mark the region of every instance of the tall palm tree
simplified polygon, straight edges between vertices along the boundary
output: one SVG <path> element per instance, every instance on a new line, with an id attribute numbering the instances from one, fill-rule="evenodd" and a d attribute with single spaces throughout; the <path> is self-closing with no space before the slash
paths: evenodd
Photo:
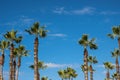
<path id="1" fill-rule="evenodd" d="M 118 26 L 113 26 L 112 29 L 112 34 L 108 34 L 109 37 L 113 39 L 117 38 L 119 47 L 119 54 L 120 52 L 120 25 Z M 117 71 L 116 71 L 119 76 L 118 75 L 118 80 L 120 80 L 120 75 L 119 71 L 120 73 L 119 68 L 119 60 L 118 63 L 116 66 L 117 70 L 116 68 Z"/>
<path id="2" fill-rule="evenodd" d="M 46 37 L 46 33 L 47 31 L 43 29 L 46 27 L 40 26 L 38 22 L 35 23 L 34 23 L 32 27 L 30 29 L 26 30 L 25 31 L 29 33 L 31 35 L 35 35 L 34 46 L 34 68 L 35 66 L 34 71 L 34 80 L 39 80 L 39 76 L 38 65 L 38 52 L 39 38 L 38 40 L 39 36 L 42 38 Z"/>
<path id="3" fill-rule="evenodd" d="M 28 56 L 28 53 L 29 51 L 25 49 L 26 48 L 22 45 L 19 45 L 17 49 L 16 47 L 14 50 L 14 55 L 15 53 L 17 59 L 17 63 L 16 67 L 17 65 L 17 70 L 15 71 L 16 73 L 16 80 L 18 80 L 19 70 L 19 69 L 21 65 L 21 58 L 24 56 Z"/>
<path id="4" fill-rule="evenodd" d="M 89 68 L 90 72 L 90 80 L 93 80 L 93 72 L 94 70 L 92 64 L 96 64 L 98 61 L 97 62 L 96 57 L 88 56 L 88 61 L 90 64 L 90 70 Z"/>
<path id="5" fill-rule="evenodd" d="M 113 63 L 108 62 L 105 62 L 104 64 L 106 71 L 107 69 L 106 78 L 108 80 L 110 80 L 110 74 L 109 70 L 111 70 L 115 67 L 111 64 Z"/>
<path id="6" fill-rule="evenodd" d="M 38 65 L 36 66 L 38 66 L 38 70 L 44 69 L 47 68 L 47 64 L 46 66 L 43 61 L 38 61 Z M 34 69 L 36 67 L 34 65 L 30 65 L 29 68 Z M 39 78 L 40 74 L 37 75 L 39 75 L 38 78 L 39 80 L 40 76 Z"/>
<path id="7" fill-rule="evenodd" d="M 88 39 L 88 35 L 84 34 L 83 36 L 82 34 L 82 37 L 78 42 L 80 45 L 84 47 L 84 72 L 85 80 L 88 80 L 88 59 L 87 61 L 88 54 L 87 47 L 90 47 L 90 49 L 97 49 L 97 46 L 95 42 L 94 44 L 95 38 L 93 38 L 90 40 Z"/>
<path id="8" fill-rule="evenodd" d="M 118 58 L 120 55 L 119 49 L 115 49 L 112 53 L 112 57 L 115 57 L 116 59 L 115 64 L 116 62 L 116 73 L 119 74 L 119 65 Z"/>
<path id="9" fill-rule="evenodd" d="M 15 62 L 13 52 L 14 54 L 14 41 L 15 43 L 18 38 L 21 39 L 22 39 L 22 36 L 18 36 L 17 38 L 17 31 L 12 30 L 12 31 L 6 33 L 4 36 L 10 43 L 10 63 L 9 61 L 10 66 L 9 79 L 10 80 L 14 80 L 15 79 L 14 66 Z"/>
<path id="10" fill-rule="evenodd" d="M 2 54 L 1 58 L 2 58 L 0 66 L 1 66 L 1 69 L 0 72 L 1 70 L 0 74 L 1 72 L 0 76 L 0 80 L 3 80 L 3 69 L 5 58 L 5 54 L 4 53 L 5 49 L 7 49 L 9 45 L 9 42 L 4 40 L 2 41 L 0 41 L 0 50 Z"/>

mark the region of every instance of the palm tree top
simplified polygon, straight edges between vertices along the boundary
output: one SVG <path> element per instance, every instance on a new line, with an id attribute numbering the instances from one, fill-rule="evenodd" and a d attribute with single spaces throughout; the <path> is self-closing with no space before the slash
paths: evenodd
<path id="1" fill-rule="evenodd" d="M 120 56 L 119 49 L 115 49 L 112 53 L 111 51 L 112 55 L 112 57 L 116 57 Z"/>
<path id="2" fill-rule="evenodd" d="M 20 43 L 22 39 L 22 36 L 18 36 L 17 38 L 17 31 L 11 30 L 13 31 L 10 31 L 5 34 L 4 33 L 4 37 L 10 41 L 11 42 L 15 41 L 16 43 Z"/>
<path id="3" fill-rule="evenodd" d="M 4 40 L 0 41 L 0 49 L 2 50 L 8 47 L 9 46 L 9 42 Z"/>
<path id="4" fill-rule="evenodd" d="M 47 64 L 46 66 L 43 61 L 39 61 L 38 64 L 38 69 L 43 69 L 47 68 Z M 30 65 L 29 68 L 34 69 L 34 65 Z"/>
<path id="5" fill-rule="evenodd" d="M 105 62 L 104 65 L 106 69 L 113 69 L 114 67 L 114 65 L 110 62 Z"/>
<path id="6" fill-rule="evenodd" d="M 36 35 L 37 38 L 39 36 L 43 38 L 46 37 L 46 32 L 47 32 L 49 31 L 45 30 L 45 26 L 40 26 L 39 22 L 35 22 L 31 28 L 29 29 L 24 30 L 30 34 L 30 35 L 34 35 L 32 34 Z"/>
<path id="7" fill-rule="evenodd" d="M 83 34 L 82 37 L 78 42 L 80 45 L 84 46 L 84 48 L 87 48 L 89 45 L 90 49 L 97 49 L 98 47 L 96 43 L 95 42 L 95 38 L 93 38 L 90 40 L 88 39 L 88 35 L 87 34 Z"/>
<path id="8" fill-rule="evenodd" d="M 120 25 L 118 26 L 113 26 L 112 29 L 112 34 L 108 34 L 108 37 L 112 38 L 113 40 L 115 37 L 120 38 Z"/>
<path id="9" fill-rule="evenodd" d="M 92 65 L 92 62 L 94 64 L 98 63 L 98 62 L 96 58 L 97 57 L 89 56 L 88 57 L 88 63 L 89 61 Z"/>

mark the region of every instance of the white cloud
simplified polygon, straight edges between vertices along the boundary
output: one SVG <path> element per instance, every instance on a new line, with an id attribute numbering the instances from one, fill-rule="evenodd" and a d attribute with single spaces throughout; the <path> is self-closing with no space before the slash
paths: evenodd
<path id="1" fill-rule="evenodd" d="M 100 12 L 100 14 L 105 15 L 113 15 L 120 14 L 120 12 L 110 11 L 104 11 Z"/>
<path id="2" fill-rule="evenodd" d="M 72 11 L 73 14 L 83 15 L 84 14 L 93 14 L 95 8 L 89 7 L 84 7 L 83 9 L 75 10 Z"/>
<path id="3" fill-rule="evenodd" d="M 61 14 L 68 14 L 69 12 L 64 9 L 66 8 L 62 7 L 59 7 L 61 8 L 55 8 L 57 9 L 53 10 L 54 13 Z"/>
<path id="4" fill-rule="evenodd" d="M 50 63 L 45 63 L 45 66 L 46 64 L 48 68 L 61 68 L 70 67 L 79 68 L 81 66 L 78 64 L 62 64 Z"/>
<path id="5" fill-rule="evenodd" d="M 95 9 L 96 8 L 90 7 L 85 7 L 81 9 L 73 10 L 67 10 L 63 7 L 59 7 L 61 8 L 55 8 L 57 9 L 53 10 L 54 13 L 61 14 L 67 14 L 80 15 L 89 14 L 93 14 L 93 13 Z"/>
<path id="6" fill-rule="evenodd" d="M 67 35 L 66 34 L 58 33 L 56 34 L 49 34 L 49 36 L 60 37 L 66 37 Z"/>

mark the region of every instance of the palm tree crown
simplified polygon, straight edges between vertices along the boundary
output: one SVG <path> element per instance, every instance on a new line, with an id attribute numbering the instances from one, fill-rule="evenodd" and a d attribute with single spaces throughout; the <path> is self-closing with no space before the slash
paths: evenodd
<path id="1" fill-rule="evenodd" d="M 26 30 L 24 30 L 30 34 L 30 35 L 34 34 L 32 35 L 36 35 L 36 37 L 40 36 L 42 38 L 46 37 L 46 32 L 48 31 L 43 29 L 46 27 L 42 26 L 39 26 L 41 25 L 37 22 L 35 23 L 34 23 L 32 27 L 30 29 Z"/>
<path id="2" fill-rule="evenodd" d="M 83 37 L 79 40 L 79 44 L 83 46 L 85 47 L 83 48 L 87 48 L 89 45 L 90 49 L 97 49 L 98 48 L 96 44 L 95 42 L 94 44 L 95 38 L 93 38 L 90 40 L 88 40 L 88 36 L 89 35 L 85 34 L 81 36 Z"/>

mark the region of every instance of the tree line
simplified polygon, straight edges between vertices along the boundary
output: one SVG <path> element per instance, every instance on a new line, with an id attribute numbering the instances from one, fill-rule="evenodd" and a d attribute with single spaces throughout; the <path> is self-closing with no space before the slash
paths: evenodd
<path id="1" fill-rule="evenodd" d="M 23 56 L 28 56 L 30 51 L 31 50 L 26 50 L 25 46 L 22 44 L 21 43 L 23 39 L 23 37 L 22 35 L 18 35 L 18 32 L 14 30 L 12 30 L 7 32 L 3 35 L 4 39 L 0 41 L 0 50 L 1 54 L 0 59 L 0 80 L 4 80 L 4 75 L 3 75 L 5 59 L 5 50 L 8 49 L 9 49 L 9 80 L 18 80 L 19 72 L 19 70 L 21 66 L 21 60 Z M 48 80 L 48 77 L 41 77 L 40 74 L 39 70 L 47 67 L 47 65 L 43 64 L 45 63 L 39 60 L 39 54 L 38 56 L 39 48 L 38 50 L 39 44 L 39 38 L 45 38 L 47 35 L 48 30 L 45 29 L 45 27 L 40 25 L 39 22 L 35 22 L 30 28 L 24 30 L 29 34 L 35 36 L 34 43 L 34 47 L 33 45 L 34 51 L 34 63 L 32 65 L 28 66 L 34 70 L 34 80 Z M 96 50 L 98 47 L 96 43 L 95 42 L 95 38 L 89 39 L 89 36 L 87 34 L 83 34 L 81 38 L 78 42 L 84 48 L 83 55 L 83 64 L 81 66 L 81 70 L 83 71 L 84 75 L 84 80 L 89 80 L 88 78 L 89 75 L 91 80 L 94 80 L 94 74 L 93 74 L 95 70 L 93 64 L 99 63 L 98 62 L 95 55 L 93 56 L 89 55 L 88 48 Z M 108 38 L 109 37 L 113 39 L 117 38 L 119 47 L 112 52 L 111 51 L 112 57 L 115 57 L 115 65 L 108 61 L 103 63 L 105 67 L 106 71 L 106 76 L 105 80 L 120 80 L 119 60 L 120 52 L 120 26 L 114 26 L 112 29 L 112 34 L 108 34 Z M 70 67 L 66 67 L 68 68 L 62 70 L 58 70 L 58 74 L 62 80 L 72 80 L 78 76 L 78 75 L 74 69 Z M 111 70 L 113 70 L 111 69 L 116 69 L 116 71 L 111 76 L 110 71 Z M 90 76 L 89 74 L 88 76 L 88 72 L 90 72 Z M 51 80 L 50 78 L 49 80 Z"/>

